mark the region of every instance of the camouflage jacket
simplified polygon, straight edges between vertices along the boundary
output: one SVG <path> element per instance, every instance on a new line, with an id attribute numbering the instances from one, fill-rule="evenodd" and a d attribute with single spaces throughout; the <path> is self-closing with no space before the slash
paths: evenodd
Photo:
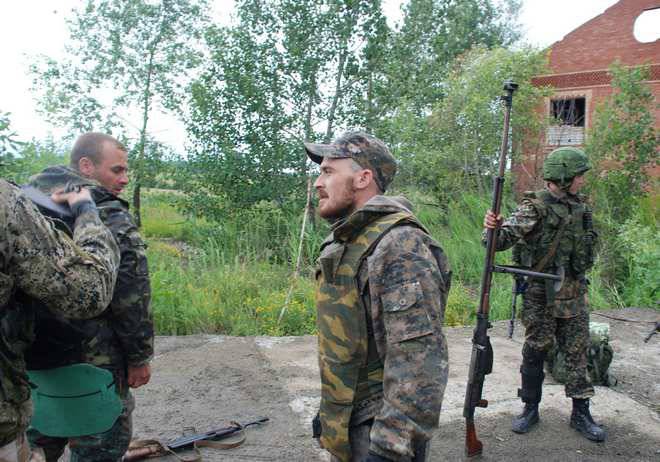
<path id="1" fill-rule="evenodd" d="M 153 320 L 150 305 L 151 290 L 144 244 L 128 210 L 128 204 L 91 180 L 80 176 L 76 171 L 64 166 L 49 167 L 29 180 L 30 184 L 44 191 L 50 191 L 67 183 L 80 184 L 96 184 L 91 188 L 93 198 L 97 205 L 101 219 L 113 234 L 119 246 L 121 258 L 115 290 L 109 309 L 100 316 L 93 319 L 81 321 L 71 321 L 42 310 L 36 309 L 35 341 L 26 354 L 29 368 L 39 369 L 50 368 L 77 362 L 86 362 L 115 371 L 122 376 L 126 366 L 140 366 L 149 362 L 153 354 Z"/>
<path id="2" fill-rule="evenodd" d="M 114 287 L 116 274 L 119 263 L 119 251 L 115 241 L 94 211 L 83 212 L 76 220 L 73 240 L 65 234 L 55 230 L 53 224 L 42 216 L 29 200 L 22 195 L 17 188 L 0 179 L 0 447 L 11 441 L 27 426 L 30 412 L 29 398 L 30 394 L 22 351 L 27 340 L 25 328 L 27 319 L 16 300 L 27 295 L 39 300 L 49 309 L 69 317 L 84 318 L 97 315 L 109 305 Z"/>
<path id="3" fill-rule="evenodd" d="M 395 461 L 404 460 L 413 455 L 412 442 L 430 440 L 432 430 L 437 427 L 448 371 L 448 350 L 442 327 L 445 306 L 450 285 L 451 273 L 447 259 L 439 245 L 423 230 L 411 224 L 402 224 L 391 229 L 384 235 L 358 270 L 357 283 L 363 305 L 366 309 L 369 356 L 378 355 L 383 365 L 383 396 L 372 403 L 355 403 L 351 424 L 374 417 L 371 433 L 371 451 Z M 384 196 L 376 196 L 345 221 L 334 226 L 330 239 L 336 238 L 352 226 L 369 223 L 369 215 L 377 216 L 407 210 L 401 203 Z"/>

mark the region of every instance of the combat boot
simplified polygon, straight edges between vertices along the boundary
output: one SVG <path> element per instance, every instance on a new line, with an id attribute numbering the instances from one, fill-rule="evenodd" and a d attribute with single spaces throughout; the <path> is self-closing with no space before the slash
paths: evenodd
<path id="1" fill-rule="evenodd" d="M 524 403 L 524 408 L 522 413 L 513 419 L 512 426 L 512 431 L 521 434 L 527 433 L 530 429 L 540 421 L 539 412 L 539 406 L 542 396 L 542 385 L 545 376 L 543 370 L 544 353 L 531 350 L 523 350 L 523 363 L 520 369 L 521 375 L 522 386 L 518 391 L 518 395 Z"/>
<path id="2" fill-rule="evenodd" d="M 573 398 L 573 408 L 570 421 L 570 426 L 584 435 L 587 439 L 598 442 L 606 441 L 607 435 L 605 430 L 594 422 L 589 410 L 589 399 L 577 399 Z"/>
<path id="3" fill-rule="evenodd" d="M 512 431 L 516 433 L 523 434 L 528 432 L 533 426 L 539 422 L 539 413 L 538 409 L 539 403 L 525 403 L 525 405 L 522 414 L 513 419 L 512 426 Z"/>

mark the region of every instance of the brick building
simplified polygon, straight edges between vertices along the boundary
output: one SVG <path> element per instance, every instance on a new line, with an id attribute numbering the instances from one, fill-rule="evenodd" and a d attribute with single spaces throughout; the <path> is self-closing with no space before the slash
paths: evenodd
<path id="1" fill-rule="evenodd" d="M 616 60 L 626 66 L 636 66 L 647 64 L 651 66 L 651 75 L 647 83 L 653 91 L 656 101 L 660 101 L 660 39 L 646 43 L 638 41 L 634 34 L 635 23 L 642 14 L 660 16 L 660 0 L 621 0 L 598 16 L 593 18 L 567 35 L 548 49 L 550 74 L 535 77 L 531 82 L 536 85 L 552 86 L 555 90 L 553 95 L 545 100 L 541 111 L 552 120 L 540 143 L 526 143 L 523 160 L 514 164 L 513 169 L 516 178 L 515 187 L 517 192 L 533 189 L 541 186 L 540 169 L 547 153 L 559 146 L 580 146 L 584 144 L 585 134 L 591 125 L 596 104 L 612 93 L 608 68 Z M 655 112 L 656 128 L 660 128 L 660 111 L 656 105 Z M 660 19 L 657 26 L 660 31 Z"/>

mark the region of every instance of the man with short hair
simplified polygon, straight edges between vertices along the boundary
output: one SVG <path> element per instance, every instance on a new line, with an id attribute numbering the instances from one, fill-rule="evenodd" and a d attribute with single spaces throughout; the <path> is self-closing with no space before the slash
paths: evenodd
<path id="1" fill-rule="evenodd" d="M 110 430 L 99 434 L 74 436 L 68 439 L 73 461 L 104 462 L 119 460 L 127 449 L 132 433 L 132 412 L 134 408 L 134 399 L 128 388 L 136 388 L 148 383 L 151 373 L 150 364 L 153 354 L 153 321 L 150 306 L 150 284 L 144 243 L 128 210 L 128 203 L 118 197 L 128 183 L 128 155 L 125 147 L 114 138 L 106 134 L 91 132 L 79 137 L 72 150 L 70 167 L 60 166 L 50 167 L 29 180 L 31 185 L 48 192 L 65 184 L 88 185 L 99 210 L 101 218 L 111 231 L 119 244 L 121 259 L 114 296 L 109 308 L 103 315 L 88 321 L 72 322 L 52 316 L 40 309 L 36 327 L 36 340 L 27 354 L 28 368 L 41 370 L 79 363 L 86 363 L 111 371 L 124 409 Z M 48 437 L 32 427 L 27 433 L 32 447 L 43 450 L 47 462 L 57 461 L 67 443 L 67 438 Z"/>
<path id="2" fill-rule="evenodd" d="M 545 357 L 556 341 L 566 360 L 567 380 L 565 386 L 566 397 L 571 397 L 574 405 L 569 424 L 587 438 L 594 441 L 605 441 L 606 431 L 594 422 L 589 410 L 589 400 L 595 393 L 587 372 L 587 350 L 590 341 L 589 326 L 589 314 L 586 302 L 587 282 L 585 274 L 594 264 L 594 247 L 597 236 L 592 227 L 592 213 L 584 198 L 577 193 L 584 185 L 584 175 L 591 167 L 588 159 L 582 150 L 572 147 L 563 147 L 550 152 L 543 165 L 544 190 L 526 193 L 521 203 L 511 216 L 502 223 L 502 216 L 496 217 L 490 210 L 483 221 L 486 228 L 500 227 L 496 247 L 500 251 L 515 246 L 514 255 L 519 255 L 518 264 L 536 271 L 565 275 L 560 288 L 554 286 L 554 281 L 532 278 L 523 296 L 522 321 L 526 329 L 521 369 L 522 388 L 517 392 L 524 403 L 523 412 L 513 420 L 512 430 L 517 433 L 526 433 L 539 422 L 539 404 L 541 400 Z"/>
<path id="3" fill-rule="evenodd" d="M 0 462 L 27 462 L 30 456 L 24 433 L 31 417 L 30 385 L 25 368 L 23 349 L 31 331 L 31 313 L 21 309 L 18 299 L 28 296 L 38 300 L 48 309 L 67 317 L 84 318 L 97 315 L 106 308 L 112 296 L 119 259 L 119 251 L 113 237 L 101 222 L 89 192 L 85 189 L 55 196 L 55 200 L 68 203 L 73 213 L 73 239 L 56 229 L 17 188 L 0 178 Z"/>
<path id="4" fill-rule="evenodd" d="M 447 260 L 442 250 L 412 213 L 410 203 L 383 195 L 396 173 L 396 162 L 384 142 L 364 132 L 347 132 L 331 144 L 304 143 L 307 155 L 320 166 L 321 172 L 314 185 L 319 198 L 318 215 L 332 223 L 332 231 L 322 245 L 316 273 L 317 287 L 317 320 L 322 391 L 320 409 L 314 423 L 315 437 L 320 437 L 320 445 L 332 454 L 332 461 L 427 461 L 432 430 L 437 427 L 448 371 L 448 350 L 442 327 L 451 274 Z"/>

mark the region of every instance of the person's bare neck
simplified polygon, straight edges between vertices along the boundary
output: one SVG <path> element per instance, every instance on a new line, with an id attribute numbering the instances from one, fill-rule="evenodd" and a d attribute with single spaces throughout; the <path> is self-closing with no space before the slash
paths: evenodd
<path id="1" fill-rule="evenodd" d="M 355 198 L 354 207 L 353 211 L 359 210 L 359 209 L 363 208 L 365 204 L 375 196 L 381 194 L 376 190 L 370 188 L 357 192 Z"/>

